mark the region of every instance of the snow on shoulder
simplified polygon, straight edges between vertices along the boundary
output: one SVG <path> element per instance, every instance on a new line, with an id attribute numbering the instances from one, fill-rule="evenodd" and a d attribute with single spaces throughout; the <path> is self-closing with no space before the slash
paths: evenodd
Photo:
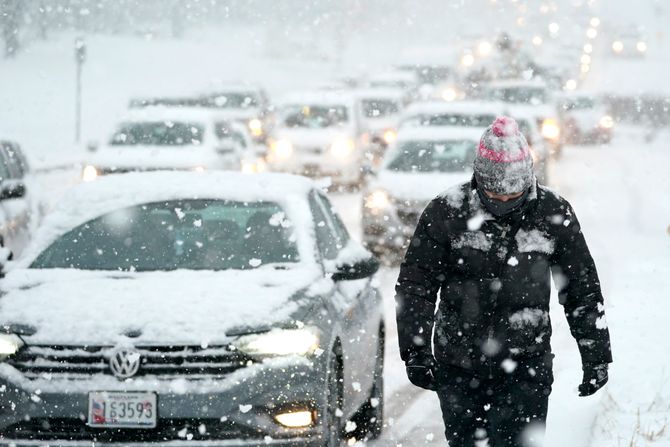
<path id="1" fill-rule="evenodd" d="M 83 183 L 69 190 L 51 213 L 47 216 L 23 255 L 16 263 L 17 268 L 27 267 L 39 254 L 59 237 L 68 231 L 90 220 L 113 211 L 142 204 L 173 200 L 196 199 L 216 199 L 243 202 L 267 201 L 276 203 L 282 207 L 295 227 L 299 250 L 309 256 L 313 243 L 311 234 L 306 228 L 311 225 L 311 214 L 307 201 L 307 194 L 313 189 L 318 189 L 317 185 L 307 178 L 286 174 L 271 173 L 252 175 L 225 171 L 200 173 L 175 171 L 116 174 L 102 177 L 91 183 Z"/>
<path id="2" fill-rule="evenodd" d="M 449 188 L 445 191 L 440 194 L 440 197 L 444 198 L 447 201 L 448 205 L 454 208 L 459 208 L 463 205 L 463 201 L 466 195 L 465 189 L 463 184 L 458 184 L 460 185 L 455 185 Z"/>

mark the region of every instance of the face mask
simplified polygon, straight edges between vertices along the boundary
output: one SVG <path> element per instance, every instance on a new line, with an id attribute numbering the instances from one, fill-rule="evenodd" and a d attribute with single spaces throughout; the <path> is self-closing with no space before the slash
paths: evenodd
<path id="1" fill-rule="evenodd" d="M 522 195 L 517 198 L 509 200 L 505 202 L 488 197 L 484 191 L 479 188 L 477 188 L 478 195 L 483 206 L 492 214 L 497 217 L 502 217 L 510 214 L 520 209 L 526 201 L 529 191 L 527 188 Z"/>

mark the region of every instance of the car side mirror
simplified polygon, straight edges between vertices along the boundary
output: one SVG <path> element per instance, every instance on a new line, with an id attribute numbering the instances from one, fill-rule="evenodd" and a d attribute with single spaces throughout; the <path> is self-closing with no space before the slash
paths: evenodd
<path id="1" fill-rule="evenodd" d="M 97 152 L 99 148 L 99 142 L 95 141 L 89 141 L 86 146 L 87 151 L 90 152 Z"/>
<path id="2" fill-rule="evenodd" d="M 362 173 L 364 177 L 376 177 L 377 175 L 377 171 L 375 167 L 371 164 L 370 163 L 366 163 L 362 165 L 361 170 Z"/>
<path id="3" fill-rule="evenodd" d="M 3 183 L 0 189 L 0 201 L 19 198 L 24 197 L 26 193 L 26 188 L 24 183 L 15 181 L 8 181 Z"/>
<path id="4" fill-rule="evenodd" d="M 355 280 L 367 278 L 373 275 L 378 271 L 380 264 L 378 259 L 371 255 L 370 256 L 352 263 L 343 264 L 337 267 L 332 276 L 333 281 L 351 280 Z"/>
<path id="5" fill-rule="evenodd" d="M 352 280 L 363 279 L 371 276 L 379 270 L 380 263 L 371 253 L 358 243 L 351 240 L 340 252 L 334 260 L 325 262 L 326 272 L 330 274 L 333 281 Z"/>
<path id="6" fill-rule="evenodd" d="M 220 141 L 218 145 L 216 147 L 216 152 L 220 155 L 226 155 L 234 153 L 237 151 L 237 147 L 233 141 L 224 139 Z"/>

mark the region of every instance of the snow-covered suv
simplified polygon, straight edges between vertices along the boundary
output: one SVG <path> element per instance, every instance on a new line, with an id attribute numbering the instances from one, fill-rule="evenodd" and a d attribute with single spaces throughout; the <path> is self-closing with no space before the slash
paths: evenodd
<path id="1" fill-rule="evenodd" d="M 242 125 L 228 121 L 215 111 L 195 108 L 191 109 L 176 107 L 149 107 L 143 109 L 131 110 L 117 126 L 107 143 L 93 152 L 88 159 L 82 174 L 84 181 L 91 181 L 102 175 L 135 171 L 168 170 L 191 170 L 200 171 L 216 169 L 240 171 L 245 161 L 256 157 L 255 145 Z"/>
<path id="2" fill-rule="evenodd" d="M 362 177 L 361 168 L 365 158 L 365 149 L 362 139 L 362 127 L 360 113 L 355 98 L 349 93 L 315 91 L 290 95 L 278 107 L 277 114 L 278 122 L 270 142 L 270 149 L 268 155 L 268 164 L 277 171 L 313 176 L 331 176 L 335 182 L 342 184 L 358 184 Z"/>

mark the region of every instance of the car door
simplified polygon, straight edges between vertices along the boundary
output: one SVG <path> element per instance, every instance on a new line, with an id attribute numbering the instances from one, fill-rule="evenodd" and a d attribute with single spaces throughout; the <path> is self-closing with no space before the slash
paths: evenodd
<path id="1" fill-rule="evenodd" d="M 376 358 L 381 306 L 380 300 L 371 284 L 371 277 L 358 280 L 340 281 L 336 284 L 338 293 L 344 298 L 343 319 L 346 330 L 346 340 L 343 340 L 343 349 L 349 357 L 349 369 L 351 380 L 350 386 L 345 391 L 354 402 L 361 402 L 368 397 L 374 380 L 374 372 Z M 349 244 L 357 244 L 351 238 L 346 228 L 325 195 L 316 192 L 316 198 L 336 242 L 338 253 Z"/>
<path id="2" fill-rule="evenodd" d="M 23 250 L 29 239 L 31 209 L 25 194 L 21 197 L 4 199 L 0 201 L 0 207 L 2 211 L 3 219 L 1 232 L 4 239 L 5 246 L 17 255 Z M 19 155 L 20 149 L 15 143 L 3 142 L 0 149 L 0 174 L 2 178 L 0 182 L 0 189 L 12 188 L 17 186 L 25 188 L 24 179 L 26 167 L 23 156 Z"/>

